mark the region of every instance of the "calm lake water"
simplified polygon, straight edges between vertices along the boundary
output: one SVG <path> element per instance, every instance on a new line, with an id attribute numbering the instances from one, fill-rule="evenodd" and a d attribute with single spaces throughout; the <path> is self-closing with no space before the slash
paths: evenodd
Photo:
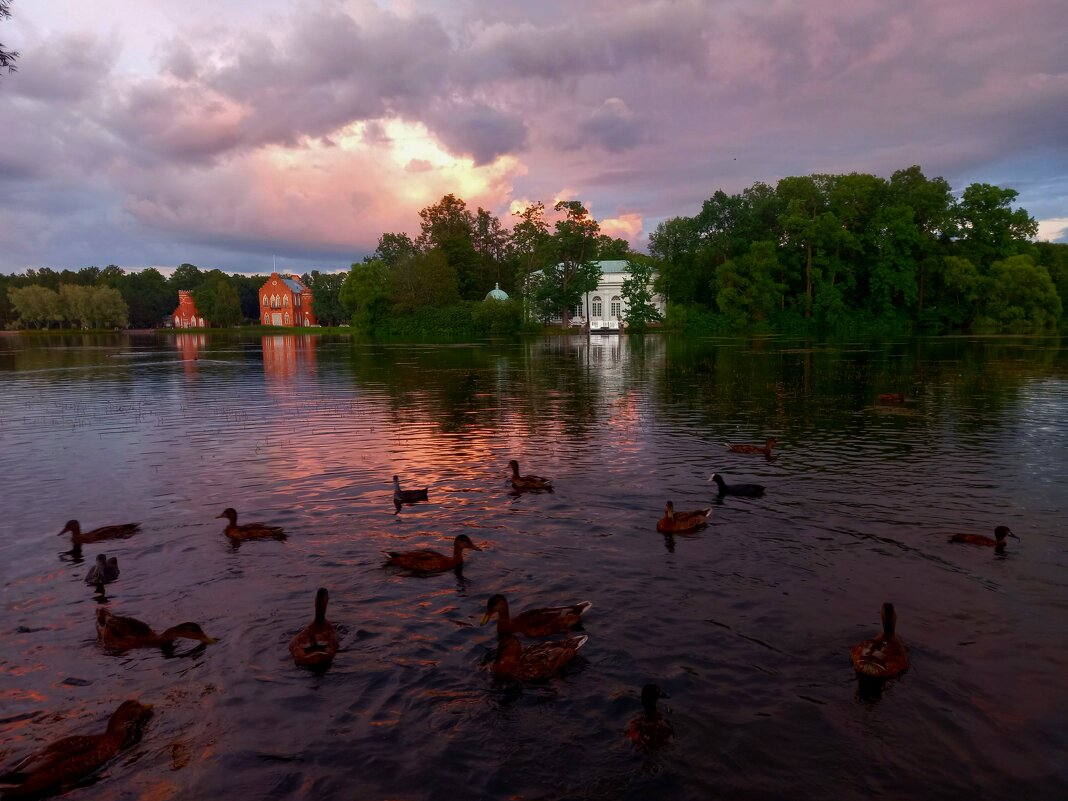
<path id="1" fill-rule="evenodd" d="M 712 340 L 586 338 L 423 346 L 362 343 L 333 337 L 160 335 L 79 338 L 0 336 L 0 570 L 0 764 L 5 766 L 62 735 L 100 732 L 122 699 L 137 697 L 156 708 L 143 740 L 70 798 L 236 799 L 755 799 L 1068 798 L 1068 535 L 1068 348 L 1060 339 L 964 338 L 835 344 L 778 339 Z M 478 627 L 487 597 L 501 591 L 516 609 L 591 599 L 584 629 L 590 640 L 560 679 L 518 687 L 493 679 L 494 626 Z M 167 657 L 156 649 L 111 656 L 94 639 L 99 604 L 162 628 L 194 619 L 220 642 Z M 913 666 L 877 698 L 860 697 L 848 657 L 851 645 L 878 633 L 881 602 L 893 601 Z M 330 671 L 319 676 L 292 665 L 287 641 L 310 620 L 318 586 L 328 587 L 343 646 Z M 382 569 L 382 551 L 448 545 L 462 531 L 484 548 L 468 554 L 463 573 L 417 578 Z M 654 755 L 635 754 L 623 735 L 649 680 L 672 696 L 660 704 L 677 732 L 674 744 Z M 79 562 L 56 534 L 72 516 L 86 527 L 141 520 L 142 532 L 127 540 L 85 546 Z M 216 515 L 229 505 L 243 517 L 285 526 L 289 539 L 229 546 Z M 683 509 L 713 505 L 710 525 L 693 536 L 668 538 L 654 531 L 666 499 Z M 1005 554 L 947 542 L 951 532 L 989 533 L 1000 523 L 1018 533 Z M 554 494 L 512 495 L 506 465 L 511 459 L 556 483 Z M 122 575 L 99 599 L 82 579 L 100 552 L 118 557 Z M 713 499 L 711 473 L 767 486 L 765 499 Z M 430 501 L 393 514 L 391 475 L 409 487 L 429 486 Z M 731 454 L 721 443 L 761 441 L 778 438 L 777 459 Z M 905 404 L 879 404 L 878 394 L 899 392 Z"/>

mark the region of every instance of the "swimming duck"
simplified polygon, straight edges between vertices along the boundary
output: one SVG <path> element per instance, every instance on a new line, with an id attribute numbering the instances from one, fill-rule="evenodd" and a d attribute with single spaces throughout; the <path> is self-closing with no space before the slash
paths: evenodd
<path id="1" fill-rule="evenodd" d="M 258 522 L 237 525 L 237 512 L 232 508 L 226 508 L 217 518 L 225 518 L 229 521 L 224 530 L 224 534 L 233 540 L 265 539 L 272 538 L 282 540 L 286 538 L 282 527 L 268 525 Z"/>
<path id="2" fill-rule="evenodd" d="M 524 681 L 532 681 L 550 677 L 571 660 L 588 639 L 587 635 L 561 640 L 538 643 L 527 648 L 523 648 L 518 639 L 512 635 L 505 635 L 499 639 L 497 655 L 493 665 L 494 672 L 499 675 Z"/>
<path id="3" fill-rule="evenodd" d="M 0 784 L 4 785 L 3 798 L 36 798 L 68 790 L 112 759 L 121 751 L 139 742 L 145 727 L 152 716 L 152 707 L 133 700 L 123 702 L 110 717 L 105 734 L 69 736 L 56 741 L 37 753 L 22 760 L 12 770 L 0 775 Z"/>
<path id="4" fill-rule="evenodd" d="M 327 588 L 318 588 L 315 600 L 315 616 L 312 622 L 293 638 L 289 645 L 289 650 L 298 666 L 313 668 L 328 667 L 339 648 L 338 638 L 334 626 L 325 617 L 329 596 Z"/>
<path id="5" fill-rule="evenodd" d="M 422 502 L 428 500 L 428 492 L 427 488 L 402 490 L 399 483 L 399 476 L 393 475 L 393 484 L 394 490 L 393 497 L 396 513 L 400 511 L 402 504 Z"/>
<path id="6" fill-rule="evenodd" d="M 86 532 L 82 531 L 78 520 L 70 519 L 59 533 L 59 537 L 70 532 L 72 544 L 77 545 L 96 542 L 109 539 L 120 539 L 130 537 L 140 529 L 140 523 L 131 523 L 103 526 Z"/>
<path id="7" fill-rule="evenodd" d="M 461 567 L 463 563 L 462 553 L 464 549 L 480 550 L 465 533 L 455 536 L 453 552 L 451 556 L 429 549 L 421 549 L 405 552 L 386 552 L 387 558 L 386 565 L 402 568 L 416 573 L 429 574 L 443 572 Z"/>
<path id="8" fill-rule="evenodd" d="M 709 480 L 715 482 L 718 488 L 718 492 L 719 496 L 732 495 L 743 497 L 762 497 L 766 489 L 763 485 L 755 484 L 737 484 L 727 485 L 720 474 L 713 474 Z"/>
<path id="9" fill-rule="evenodd" d="M 117 579 L 119 575 L 119 570 L 116 557 L 107 558 L 104 554 L 98 554 L 96 558 L 96 562 L 94 566 L 90 568 L 85 578 L 87 584 L 99 586 L 113 581 Z"/>
<path id="10" fill-rule="evenodd" d="M 764 446 L 739 443 L 725 443 L 725 447 L 732 452 L 750 454 L 761 454 L 767 456 L 771 456 L 772 449 L 777 445 L 775 438 L 767 438 Z"/>
<path id="11" fill-rule="evenodd" d="M 993 539 L 984 535 L 972 534 L 956 534 L 951 536 L 949 541 L 955 543 L 963 543 L 991 547 L 998 549 L 1004 549 L 1007 543 L 1007 537 L 1010 536 L 1019 540 L 1020 538 L 1016 535 L 1006 526 L 997 526 L 994 531 L 995 537 Z"/>
<path id="12" fill-rule="evenodd" d="M 509 616 L 509 608 L 505 595 L 495 594 L 488 601 L 480 625 L 484 625 L 496 614 L 498 618 L 498 636 L 517 633 L 530 637 L 538 637 L 569 629 L 581 623 L 581 616 L 593 605 L 589 600 L 568 606 L 531 609 L 524 611 L 513 618 Z"/>
<path id="13" fill-rule="evenodd" d="M 656 708 L 657 701 L 661 698 L 670 698 L 658 685 L 650 683 L 643 687 L 641 694 L 643 713 L 631 721 L 628 727 L 628 735 L 636 750 L 650 752 L 659 749 L 668 743 L 674 736 L 673 728 L 670 723 Z"/>
<path id="14" fill-rule="evenodd" d="M 552 491 L 553 488 L 551 480 L 531 474 L 523 476 L 519 474 L 519 465 L 517 460 L 512 459 L 509 463 L 512 473 L 511 482 L 514 489 L 518 491 Z"/>
<path id="15" fill-rule="evenodd" d="M 675 512 L 672 501 L 667 501 L 665 508 L 665 516 L 660 519 L 657 524 L 657 531 L 663 533 L 685 533 L 696 529 L 705 524 L 712 509 L 708 508 L 693 511 Z"/>
<path id="16" fill-rule="evenodd" d="M 133 618 L 114 615 L 108 609 L 100 608 L 97 612 L 97 625 L 98 637 L 107 648 L 113 651 L 123 652 L 131 649 L 159 647 L 168 650 L 173 649 L 174 640 L 182 638 L 194 640 L 207 644 L 218 642 L 206 634 L 197 623 L 185 622 L 169 628 L 159 634 L 146 624 Z"/>
<path id="17" fill-rule="evenodd" d="M 907 670 L 909 666 L 908 652 L 904 644 L 895 633 L 896 621 L 896 613 L 892 603 L 883 603 L 881 611 L 881 618 L 883 626 L 882 635 L 862 642 L 851 648 L 851 658 L 854 669 L 861 677 L 879 679 L 891 678 Z"/>

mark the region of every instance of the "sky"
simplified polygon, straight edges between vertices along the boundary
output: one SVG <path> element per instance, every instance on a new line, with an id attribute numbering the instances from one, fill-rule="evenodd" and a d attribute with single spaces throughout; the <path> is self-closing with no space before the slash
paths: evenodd
<path id="1" fill-rule="evenodd" d="M 693 216 L 717 189 L 730 193 L 792 175 L 859 172 L 886 176 L 915 164 L 929 177 L 943 176 L 958 194 L 975 181 L 1016 189 L 1017 203 L 1039 222 L 1039 239 L 1068 242 L 1068 18 L 1063 0 L 648 0 L 261 0 L 254 4 L 211 0 L 12 0 L 11 19 L 0 21 L 0 43 L 20 52 L 17 72 L 0 76 L 0 273 L 118 264 L 127 270 L 191 263 L 232 273 L 342 269 L 374 250 L 382 232 L 419 233 L 418 211 L 450 193 L 494 213 L 510 228 L 513 211 L 537 200 L 581 199 L 605 232 L 643 250 L 658 223 L 676 216 Z"/>

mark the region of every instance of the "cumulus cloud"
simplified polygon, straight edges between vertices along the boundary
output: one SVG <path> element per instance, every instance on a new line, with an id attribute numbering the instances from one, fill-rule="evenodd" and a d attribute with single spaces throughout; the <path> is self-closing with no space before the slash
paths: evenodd
<path id="1" fill-rule="evenodd" d="M 168 3 L 120 1 L 91 11 L 72 0 L 56 0 L 60 13 L 29 3 L 12 19 L 20 33 L 20 71 L 3 77 L 0 111 L 6 129 L 0 172 L 8 187 L 0 202 L 34 237 L 0 228 L 0 269 L 16 270 L 75 252 L 76 239 L 121 242 L 155 264 L 178 260 L 189 243 L 210 243 L 222 252 L 253 252 L 262 239 L 309 253 L 367 253 L 382 231 L 415 228 L 418 209 L 451 192 L 504 216 L 519 197 L 555 201 L 555 190 L 567 185 L 592 208 L 617 210 L 601 224 L 634 242 L 664 217 L 694 213 L 710 194 L 794 174 L 859 170 L 885 174 L 914 163 L 954 184 L 1017 155 L 1029 171 L 998 173 L 1007 186 L 1021 175 L 1068 173 L 1063 131 L 1068 130 L 1068 21 L 1058 0 L 1020 0 L 1008 25 L 1004 3 L 992 0 L 880 3 L 709 3 L 698 0 L 598 0 L 592 3 L 449 0 L 381 4 L 368 0 L 310 0 L 297 6 L 271 0 L 254 9 L 223 4 L 210 20 L 176 17 Z M 1044 224 L 1065 218 L 1064 197 L 1034 182 L 1021 190 L 1020 205 L 1040 207 Z"/>

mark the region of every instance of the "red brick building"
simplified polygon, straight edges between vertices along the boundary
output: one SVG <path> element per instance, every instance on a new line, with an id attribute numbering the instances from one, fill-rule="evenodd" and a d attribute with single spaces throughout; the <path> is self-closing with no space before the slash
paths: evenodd
<path id="1" fill-rule="evenodd" d="M 260 320 L 263 325 L 268 325 L 288 327 L 318 325 L 313 311 L 312 292 L 297 276 L 283 276 L 274 271 L 260 290 Z"/>
<path id="2" fill-rule="evenodd" d="M 191 291 L 178 290 L 179 303 L 178 307 L 172 314 L 174 328 L 205 328 L 206 324 L 204 317 L 198 313 Z"/>

